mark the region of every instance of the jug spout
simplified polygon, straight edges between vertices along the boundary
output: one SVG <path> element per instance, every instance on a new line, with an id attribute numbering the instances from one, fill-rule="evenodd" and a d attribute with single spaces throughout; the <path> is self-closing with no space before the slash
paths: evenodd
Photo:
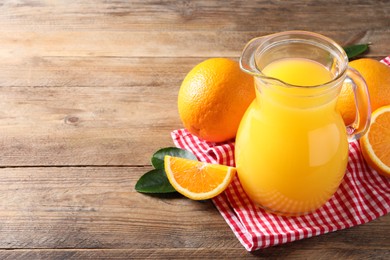
<path id="1" fill-rule="evenodd" d="M 240 68 L 245 72 L 253 76 L 257 77 L 262 75 L 256 64 L 256 60 L 255 56 L 256 52 L 260 47 L 266 40 L 267 36 L 262 36 L 264 37 L 258 37 L 251 40 L 247 43 L 241 55 L 239 63 L 240 63 Z"/>

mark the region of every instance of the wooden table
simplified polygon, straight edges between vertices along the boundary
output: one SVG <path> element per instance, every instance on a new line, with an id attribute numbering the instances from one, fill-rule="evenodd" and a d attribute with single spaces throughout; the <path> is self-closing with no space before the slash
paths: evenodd
<path id="1" fill-rule="evenodd" d="M 194 202 L 177 195 L 160 197 L 143 195 L 134 191 L 134 185 L 141 175 L 151 169 L 150 158 L 153 152 L 162 147 L 171 146 L 170 131 L 182 127 L 176 107 L 178 89 L 185 75 L 193 66 L 209 57 L 229 57 L 237 60 L 246 42 L 254 37 L 280 31 L 299 29 L 318 32 L 333 38 L 342 45 L 371 42 L 370 51 L 365 56 L 380 59 L 390 54 L 390 1 L 335 0 L 317 1 L 187 1 L 91 1 L 36 1 L 11 0 L 0 3 L 0 259 L 22 259 L 197 258 L 250 258 L 254 256 L 292 258 L 332 259 L 339 258 L 390 258 L 390 244 L 389 240 L 390 216 L 385 216 L 361 226 L 250 253 L 246 252 L 211 202 Z"/>

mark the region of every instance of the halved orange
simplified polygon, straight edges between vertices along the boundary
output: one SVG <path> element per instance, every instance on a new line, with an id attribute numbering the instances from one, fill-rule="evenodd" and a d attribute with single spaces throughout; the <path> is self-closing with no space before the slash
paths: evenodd
<path id="1" fill-rule="evenodd" d="M 368 164 L 379 173 L 385 176 L 390 177 L 390 105 L 384 106 L 376 110 L 372 113 L 371 124 L 369 129 L 367 133 L 361 138 L 360 143 L 361 148 L 363 156 Z"/>
<path id="2" fill-rule="evenodd" d="M 165 169 L 168 179 L 171 184 L 178 192 L 187 197 L 194 200 L 203 200 L 212 198 L 224 191 L 231 182 L 236 173 L 236 169 L 234 167 L 230 167 L 223 165 L 219 165 L 196 161 L 183 158 L 169 156 L 165 156 L 164 161 Z"/>

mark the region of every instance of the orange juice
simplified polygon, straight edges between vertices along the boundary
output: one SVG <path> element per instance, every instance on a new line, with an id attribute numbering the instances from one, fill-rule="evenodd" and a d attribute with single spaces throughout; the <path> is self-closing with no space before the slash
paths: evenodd
<path id="1" fill-rule="evenodd" d="M 237 134 L 235 151 L 237 172 L 242 186 L 249 197 L 256 203 L 268 210 L 286 215 L 298 215 L 313 211 L 323 205 L 336 191 L 344 175 L 348 158 L 348 143 L 346 135 L 346 129 L 342 119 L 335 109 L 336 100 L 341 86 L 330 86 L 326 84 L 333 80 L 334 76 L 324 65 L 305 58 L 287 58 L 274 61 L 264 67 L 261 71 L 264 76 L 279 79 L 275 80 L 269 78 L 255 77 L 257 97 L 247 110 L 242 120 Z"/>

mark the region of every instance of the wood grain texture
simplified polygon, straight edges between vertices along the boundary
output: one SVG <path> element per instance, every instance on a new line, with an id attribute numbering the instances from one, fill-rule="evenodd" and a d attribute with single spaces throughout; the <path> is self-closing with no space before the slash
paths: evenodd
<path id="1" fill-rule="evenodd" d="M 228 57 L 237 60 L 245 44 L 252 38 L 286 30 L 310 30 L 329 36 L 342 45 L 371 42 L 370 49 L 364 56 L 380 59 L 390 54 L 390 1 L 337 0 L 305 1 L 220 1 L 212 0 L 186 1 L 118 0 L 114 1 L 96 0 L 77 1 L 39 0 L 9 0 L 0 2 L 0 251 L 0 259 L 200 259 L 276 258 L 325 259 L 390 259 L 388 236 L 390 229 L 390 216 L 385 216 L 364 225 L 250 253 L 246 252 L 211 202 L 194 202 L 177 195 L 153 196 L 138 194 L 133 187 L 141 175 L 150 169 L 150 155 L 159 148 L 173 145 L 169 133 L 174 129 L 181 127 L 176 105 L 177 92 L 186 73 L 196 64 L 209 57 Z"/>
<path id="2" fill-rule="evenodd" d="M 141 175 L 152 168 L 149 167 L 52 167 L 48 168 L 6 168 L 0 169 L 0 237 L 0 248 L 109 248 L 131 248 L 135 249 L 166 248 L 217 248 L 223 245 L 229 247 L 238 247 L 238 242 L 210 201 L 204 202 L 199 202 L 188 200 L 177 194 L 156 197 L 137 193 L 134 188 L 136 182 Z"/>
<path id="3" fill-rule="evenodd" d="M 341 250 L 337 248 L 319 249 L 311 249 L 307 247 L 305 248 L 291 248 L 291 252 L 283 251 L 274 248 L 267 250 L 257 252 L 253 254 L 237 249 L 200 248 L 194 249 L 190 248 L 178 249 L 96 249 L 60 249 L 52 250 L 40 249 L 32 251 L 30 250 L 8 250 L 1 254 L 2 258 L 7 260 L 30 259 L 122 259 L 204 259 L 252 259 L 256 258 L 265 259 L 269 258 L 274 259 L 302 259 L 304 255 L 308 259 L 361 259 L 362 254 L 353 249 L 345 249 Z M 388 251 L 383 249 L 366 249 L 364 256 L 368 259 L 388 259 L 389 255 Z"/>
<path id="4" fill-rule="evenodd" d="M 0 57 L 13 63 L 22 62 L 32 57 L 38 57 L 42 58 L 53 57 L 132 57 L 210 57 L 218 56 L 225 57 L 239 57 L 246 43 L 252 38 L 267 35 L 274 31 L 269 30 L 247 31 L 223 31 L 219 32 L 207 31 L 160 31 L 156 32 L 106 31 L 93 31 L 37 32 L 25 31 L 15 32 L 10 30 L 0 32 Z M 370 56 L 386 56 L 390 48 L 386 43 L 390 38 L 388 29 L 375 29 L 375 30 L 351 32 L 327 31 L 317 30 L 315 31 L 335 39 L 341 45 L 356 43 L 372 43 L 370 50 Z"/>
<path id="5" fill-rule="evenodd" d="M 43 56 L 32 56 L 22 58 L 17 56 L 7 59 L 4 56 L 0 64 L 0 87 L 91 87 L 105 87 L 150 88 L 155 87 L 156 89 L 169 88 L 174 91 L 169 95 L 176 95 L 182 81 L 190 69 L 198 63 L 204 60 L 204 57 L 184 58 L 171 57 L 165 58 L 147 57 L 91 57 L 59 56 L 55 57 Z M 146 100 L 148 96 L 143 97 Z M 234 59 L 238 60 L 238 56 Z"/>
<path id="6" fill-rule="evenodd" d="M 104 165 L 150 165 L 150 157 L 153 152 L 158 149 L 172 143 L 169 132 L 180 127 L 176 105 L 177 86 L 164 85 L 160 86 L 136 86 L 129 88 L 101 87 L 88 88 L 78 87 L 69 88 L 65 87 L 26 87 L 22 88 L 2 87 L 1 91 L 0 102 L 4 108 L 0 113 L 0 129 L 3 134 L 1 138 L 0 166 L 23 166 Z"/>
<path id="7" fill-rule="evenodd" d="M 167 0 L 169 1 L 137 0 L 130 1 L 122 0 L 115 1 L 89 0 L 79 3 L 71 1 L 23 1 L 7 1 L 0 7 L 3 14 L 0 19 L 0 25 L 17 30 L 39 31 L 58 30 L 63 31 L 80 30 L 100 30 L 111 31 L 115 30 L 138 31 L 175 31 L 179 30 L 230 31 L 252 31 L 257 30 L 278 31 L 294 29 L 312 30 L 325 29 L 329 31 L 365 31 L 369 29 L 388 29 L 390 25 L 388 18 L 389 4 L 388 0 L 379 0 L 374 2 L 358 0 L 349 0 L 341 3 L 336 0 L 304 1 L 295 0 L 285 1 L 270 1 L 266 0 L 254 1 L 230 1 L 222 3 L 217 0 L 183 1 Z"/>

